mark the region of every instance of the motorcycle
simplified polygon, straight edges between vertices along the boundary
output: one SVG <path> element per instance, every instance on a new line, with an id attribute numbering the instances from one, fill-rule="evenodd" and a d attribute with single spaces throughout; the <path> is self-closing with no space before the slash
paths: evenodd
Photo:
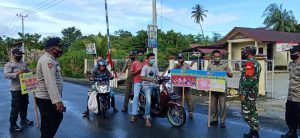
<path id="1" fill-rule="evenodd" d="M 158 117 L 165 118 L 166 117 L 171 125 L 177 128 L 181 127 L 185 124 L 186 120 L 186 113 L 183 106 L 179 103 L 181 97 L 174 93 L 173 87 L 171 82 L 170 77 L 166 76 L 160 78 L 155 81 L 159 86 L 152 92 L 151 97 L 151 115 L 153 115 Z M 145 111 L 146 99 L 145 94 L 143 90 L 142 89 L 139 95 L 139 107 L 138 109 L 140 114 L 143 115 Z"/>
<path id="2" fill-rule="evenodd" d="M 106 110 L 107 112 L 110 108 L 110 99 L 111 101 L 110 94 L 111 89 L 108 82 L 108 85 L 107 82 L 108 81 L 112 78 L 94 78 L 93 81 L 95 82 L 97 97 L 99 97 L 98 102 L 98 109 L 101 114 L 103 118 L 106 118 Z"/>

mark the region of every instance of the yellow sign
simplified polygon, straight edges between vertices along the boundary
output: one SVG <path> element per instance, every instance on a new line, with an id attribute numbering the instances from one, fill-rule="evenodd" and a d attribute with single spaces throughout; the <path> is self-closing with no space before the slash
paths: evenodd
<path id="1" fill-rule="evenodd" d="M 19 75 L 20 79 L 21 88 L 22 94 L 26 94 L 31 92 L 35 92 L 37 88 L 38 83 L 37 78 L 32 74 L 34 73 L 31 72 L 27 73 L 23 73 Z"/>

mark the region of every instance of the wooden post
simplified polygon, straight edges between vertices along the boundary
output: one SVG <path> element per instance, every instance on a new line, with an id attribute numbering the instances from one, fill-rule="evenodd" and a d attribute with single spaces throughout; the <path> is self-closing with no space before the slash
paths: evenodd
<path id="1" fill-rule="evenodd" d="M 184 104 L 185 94 L 185 87 L 182 87 L 182 105 L 184 108 Z"/>
<path id="2" fill-rule="evenodd" d="M 209 91 L 209 98 L 208 111 L 208 129 L 210 126 L 210 121 L 211 107 L 211 91 Z"/>
<path id="3" fill-rule="evenodd" d="M 34 109 L 35 113 L 36 125 L 38 129 L 39 127 L 39 119 L 38 114 L 36 101 L 35 94 L 33 91 L 34 105 Z"/>

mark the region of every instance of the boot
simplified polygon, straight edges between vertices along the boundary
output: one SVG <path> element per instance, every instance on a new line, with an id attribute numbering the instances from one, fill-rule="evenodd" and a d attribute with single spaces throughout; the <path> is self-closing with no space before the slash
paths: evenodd
<path id="1" fill-rule="evenodd" d="M 20 123 L 22 126 L 33 125 L 33 121 L 31 121 L 25 118 L 26 119 L 21 119 L 21 122 Z"/>
<path id="2" fill-rule="evenodd" d="M 248 134 L 244 134 L 244 138 L 259 138 L 259 135 L 258 131 L 250 130 L 250 132 Z"/>
<path id="3" fill-rule="evenodd" d="M 281 135 L 281 138 L 297 138 L 298 137 L 297 134 L 297 130 L 293 129 L 289 129 L 289 130 L 285 135 Z"/>
<path id="4" fill-rule="evenodd" d="M 10 131 L 13 131 L 18 132 L 16 131 L 21 131 L 21 128 L 15 123 L 11 123 L 10 127 Z"/>

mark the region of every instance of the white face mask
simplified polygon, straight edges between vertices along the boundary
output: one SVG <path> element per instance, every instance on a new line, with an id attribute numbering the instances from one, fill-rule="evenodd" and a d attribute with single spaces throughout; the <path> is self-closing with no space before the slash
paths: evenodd
<path id="1" fill-rule="evenodd" d="M 150 59 L 149 63 L 153 65 L 155 63 L 155 59 Z"/>

